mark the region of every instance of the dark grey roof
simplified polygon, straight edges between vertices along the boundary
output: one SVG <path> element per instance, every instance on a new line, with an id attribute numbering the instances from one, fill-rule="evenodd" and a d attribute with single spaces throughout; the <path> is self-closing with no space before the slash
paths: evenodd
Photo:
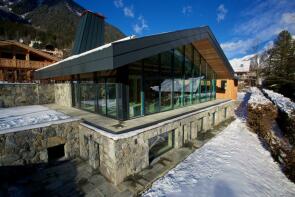
<path id="1" fill-rule="evenodd" d="M 176 47 L 194 42 L 200 40 L 208 39 L 214 47 L 218 54 L 222 59 L 227 69 L 232 77 L 234 76 L 234 72 L 224 53 L 209 27 L 205 25 L 204 27 L 182 30 L 137 38 L 123 40 L 104 45 L 81 54 L 70 57 L 64 60 L 40 69 L 36 71 L 35 76 L 38 79 L 44 79 L 54 77 L 58 77 L 91 72 L 114 69 L 127 64 L 171 49 Z"/>
<path id="2" fill-rule="evenodd" d="M 103 45 L 104 43 L 104 28 L 105 30 L 104 23 L 104 18 L 101 16 L 96 14 L 89 11 L 86 11 L 82 14 L 80 22 L 78 26 L 72 51 L 73 56 L 74 55 L 79 54 L 97 47 Z"/>

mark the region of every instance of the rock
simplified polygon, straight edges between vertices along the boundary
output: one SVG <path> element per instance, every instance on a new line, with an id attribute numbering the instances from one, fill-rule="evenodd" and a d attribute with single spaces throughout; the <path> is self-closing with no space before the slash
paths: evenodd
<path id="1" fill-rule="evenodd" d="M 5 155 L 1 157 L 0 163 L 2 166 L 6 166 L 15 164 L 22 163 L 18 161 L 20 159 L 20 155 L 14 154 L 7 154 L 9 155 Z"/>

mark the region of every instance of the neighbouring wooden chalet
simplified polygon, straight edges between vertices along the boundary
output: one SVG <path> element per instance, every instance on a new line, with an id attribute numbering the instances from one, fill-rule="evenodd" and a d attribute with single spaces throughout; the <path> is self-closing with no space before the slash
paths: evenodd
<path id="1" fill-rule="evenodd" d="M 15 82 L 31 82 L 33 79 L 33 71 L 44 67 L 55 62 L 59 61 L 59 59 L 46 53 L 23 44 L 16 41 L 8 40 L 0 40 L 0 81 Z"/>

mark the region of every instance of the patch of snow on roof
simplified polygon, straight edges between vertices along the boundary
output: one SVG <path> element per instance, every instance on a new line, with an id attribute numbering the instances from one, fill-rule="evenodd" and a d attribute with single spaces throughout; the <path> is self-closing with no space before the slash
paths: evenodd
<path id="1" fill-rule="evenodd" d="M 128 36 L 126 37 L 115 41 L 98 47 L 87 51 L 80 54 L 74 55 L 71 56 L 65 59 L 58 62 L 54 63 L 42 68 L 35 70 L 38 71 L 43 70 L 48 68 L 51 67 L 52 67 L 61 63 L 62 63 L 75 59 L 82 57 L 95 52 L 98 51 L 111 47 L 113 43 L 123 42 L 128 40 L 136 38 L 135 37 L 135 35 L 131 35 L 133 36 Z"/>
<path id="2" fill-rule="evenodd" d="M 264 91 L 268 96 L 276 105 L 279 109 L 283 111 L 289 115 L 291 115 L 295 110 L 295 103 L 290 100 L 289 98 L 285 97 L 281 94 L 275 92 L 271 90 L 265 89 L 263 89 L 263 93 Z"/>
<path id="3" fill-rule="evenodd" d="M 253 58 L 254 54 L 250 54 L 252 55 L 248 55 L 241 58 L 235 58 L 230 60 L 230 64 L 231 64 L 234 71 L 237 72 L 249 72 L 251 62 L 251 58 Z"/>

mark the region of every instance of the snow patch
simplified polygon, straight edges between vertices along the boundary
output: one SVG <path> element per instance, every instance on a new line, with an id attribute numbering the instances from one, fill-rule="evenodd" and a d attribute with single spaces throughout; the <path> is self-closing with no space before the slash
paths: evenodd
<path id="1" fill-rule="evenodd" d="M 18 130 L 22 130 L 31 128 L 42 127 L 39 125 L 46 124 L 51 124 L 54 122 L 66 121 L 70 121 L 77 120 L 60 112 L 55 111 L 43 106 L 38 105 L 34 105 L 32 106 L 27 106 L 7 108 L 1 108 L 0 111 L 0 134 L 3 133 L 14 132 Z"/>
<path id="2" fill-rule="evenodd" d="M 290 100 L 289 98 L 285 97 L 281 94 L 275 92 L 271 90 L 265 89 L 263 89 L 263 92 L 268 95 L 268 96 L 275 104 L 279 109 L 283 111 L 289 115 L 291 115 L 295 110 L 295 103 Z"/>
<path id="3" fill-rule="evenodd" d="M 251 87 L 250 90 L 251 96 L 249 102 L 250 105 L 251 103 L 251 106 L 256 107 L 259 105 L 272 104 L 272 102 L 264 96 L 262 92 L 256 87 Z"/>

